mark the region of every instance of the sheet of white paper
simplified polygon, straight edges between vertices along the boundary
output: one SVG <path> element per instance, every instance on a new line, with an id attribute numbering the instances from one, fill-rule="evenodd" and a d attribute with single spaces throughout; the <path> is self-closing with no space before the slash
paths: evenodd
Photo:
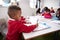
<path id="1" fill-rule="evenodd" d="M 52 22 L 60 25 L 60 21 L 58 20 L 53 20 Z"/>
<path id="2" fill-rule="evenodd" d="M 30 17 L 29 20 L 29 22 L 33 23 L 31 24 L 36 24 L 37 22 L 37 18 L 35 17 Z"/>
<path id="3" fill-rule="evenodd" d="M 41 22 L 38 27 L 32 31 L 37 31 L 47 29 L 51 27 L 45 24 L 41 24 Z"/>

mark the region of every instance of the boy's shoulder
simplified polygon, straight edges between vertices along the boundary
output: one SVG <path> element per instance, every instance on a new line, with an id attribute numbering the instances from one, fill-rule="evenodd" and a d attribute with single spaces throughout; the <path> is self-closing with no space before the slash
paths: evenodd
<path id="1" fill-rule="evenodd" d="M 15 20 L 10 18 L 9 17 L 8 22 L 14 22 Z"/>
<path id="2" fill-rule="evenodd" d="M 22 24 L 22 22 L 21 21 L 13 20 L 8 20 L 8 24 Z"/>
<path id="3" fill-rule="evenodd" d="M 8 20 L 8 24 L 17 24 L 17 21 L 13 20 Z"/>
<path id="4" fill-rule="evenodd" d="M 17 22 L 14 20 L 8 20 L 8 22 Z"/>

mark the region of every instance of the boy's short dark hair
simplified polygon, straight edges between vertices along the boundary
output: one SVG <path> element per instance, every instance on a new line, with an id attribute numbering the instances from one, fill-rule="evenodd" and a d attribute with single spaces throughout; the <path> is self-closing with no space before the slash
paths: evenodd
<path id="1" fill-rule="evenodd" d="M 44 11 L 49 12 L 50 12 L 50 9 L 47 9 Z"/>
<path id="2" fill-rule="evenodd" d="M 59 21 L 60 19 L 60 8 L 58 8 L 56 12 L 56 16 L 58 19 Z"/>
<path id="3" fill-rule="evenodd" d="M 48 10 L 48 7 L 44 7 L 44 10 Z"/>
<path id="4" fill-rule="evenodd" d="M 58 8 L 57 11 L 60 11 L 60 8 Z"/>
<path id="5" fill-rule="evenodd" d="M 12 18 L 16 15 L 18 10 L 22 11 L 21 10 L 21 8 L 15 5 L 11 6 L 9 6 L 8 10 L 8 14 L 10 18 Z"/>

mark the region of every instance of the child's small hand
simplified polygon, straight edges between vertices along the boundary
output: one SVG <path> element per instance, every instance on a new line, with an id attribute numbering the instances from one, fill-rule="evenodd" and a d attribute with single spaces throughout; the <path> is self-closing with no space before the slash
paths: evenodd
<path id="1" fill-rule="evenodd" d="M 38 27 L 38 23 L 37 22 L 36 27 Z"/>

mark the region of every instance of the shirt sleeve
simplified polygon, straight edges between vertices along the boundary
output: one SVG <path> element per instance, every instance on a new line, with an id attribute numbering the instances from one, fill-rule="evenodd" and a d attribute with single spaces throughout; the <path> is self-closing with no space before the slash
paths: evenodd
<path id="1" fill-rule="evenodd" d="M 23 32 L 28 33 L 32 31 L 36 28 L 36 25 L 26 26 L 27 25 L 22 25 L 20 30 L 19 31 Z"/>
<path id="2" fill-rule="evenodd" d="M 25 18 L 22 16 L 20 21 L 23 23 L 26 23 Z"/>

